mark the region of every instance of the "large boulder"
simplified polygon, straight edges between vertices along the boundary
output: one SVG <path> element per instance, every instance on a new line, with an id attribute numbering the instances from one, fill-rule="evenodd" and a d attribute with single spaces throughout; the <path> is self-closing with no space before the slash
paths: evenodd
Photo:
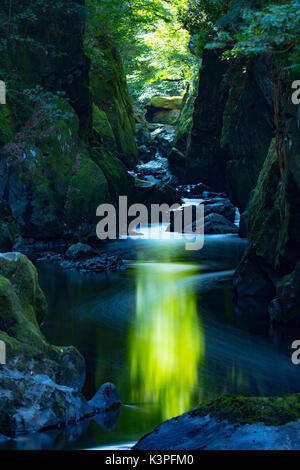
<path id="1" fill-rule="evenodd" d="M 174 124 L 178 119 L 180 115 L 180 111 L 182 107 L 183 101 L 183 97 L 181 96 L 168 97 L 160 96 L 154 96 L 151 100 L 147 110 L 146 117 L 149 121 L 154 123 L 169 124 Z"/>
<path id="2" fill-rule="evenodd" d="M 210 214 L 213 213 L 221 215 L 229 220 L 229 221 L 234 222 L 236 214 L 236 210 L 232 203 L 228 199 L 220 198 L 212 198 L 214 199 L 209 199 L 203 202 L 203 203 L 205 207 L 205 216 Z"/>
<path id="3" fill-rule="evenodd" d="M 278 397 L 260 397 L 224 396 L 214 401 L 203 404 L 184 414 L 163 423 L 144 437 L 134 446 L 133 450 L 244 450 L 276 450 L 299 449 L 299 441 L 298 437 L 300 422 L 300 394 Z"/>
<path id="4" fill-rule="evenodd" d="M 224 216 L 213 212 L 204 217 L 204 230 L 205 234 L 234 234 L 239 232 L 237 226 Z"/>
<path id="5" fill-rule="evenodd" d="M 164 96 L 154 96 L 151 98 L 151 102 L 150 104 L 154 107 L 159 109 L 176 110 L 180 110 L 182 106 L 183 101 L 183 97 L 181 96 L 166 97 Z"/>
<path id="6" fill-rule="evenodd" d="M 79 139 L 79 120 L 71 106 L 62 98 L 46 95 L 41 95 L 30 120 L 26 125 L 26 129 L 17 133 L 13 140 L 3 147 L 0 159 L 0 197 L 5 198 L 11 208 L 14 217 L 20 226 L 23 236 L 38 239 L 57 239 L 69 232 L 74 232 L 82 224 L 95 226 L 96 220 L 96 209 L 99 203 L 110 200 L 108 184 L 101 167 L 96 164 L 90 157 L 87 149 Z"/>
<path id="7" fill-rule="evenodd" d="M 0 435 L 12 437 L 22 433 L 36 432 L 47 428 L 65 425 L 76 422 L 84 417 L 91 416 L 100 410 L 115 409 L 120 406 L 120 399 L 116 390 L 104 385 L 89 403 L 81 393 L 86 378 L 85 361 L 77 349 L 71 346 L 53 346 L 48 343 L 38 327 L 44 320 L 47 313 L 47 303 L 44 295 L 38 284 L 38 277 L 36 269 L 25 255 L 13 252 L 0 255 L 0 340 L 5 346 L 6 353 L 5 364 L 0 366 Z"/>
<path id="8" fill-rule="evenodd" d="M 64 255 L 64 260 L 69 260 L 74 262 L 79 261 L 84 261 L 91 258 L 95 256 L 95 250 L 90 246 L 86 244 L 82 243 L 78 243 L 70 246 Z"/>
<path id="9" fill-rule="evenodd" d="M 44 320 L 47 310 L 47 304 L 43 293 L 38 284 L 37 271 L 30 261 L 23 255 L 19 253 L 0 254 L 0 340 L 6 344 L 6 364 L 0 367 L 0 434 L 9 435 L 14 435 L 20 432 L 29 432 L 75 420 L 85 415 L 88 411 L 88 407 L 84 398 L 80 393 L 85 380 L 85 366 L 84 359 L 74 347 L 59 347 L 49 345 L 39 329 L 39 324 Z"/>

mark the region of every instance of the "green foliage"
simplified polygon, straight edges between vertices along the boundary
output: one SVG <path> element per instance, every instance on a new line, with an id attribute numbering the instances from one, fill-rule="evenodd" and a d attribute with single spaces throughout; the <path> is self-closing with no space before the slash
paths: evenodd
<path id="1" fill-rule="evenodd" d="M 237 58 L 243 56 L 249 56 L 257 54 L 270 54 L 276 57 L 279 62 L 287 68 L 300 69 L 300 18 L 299 14 L 300 6 L 299 0 L 267 0 L 259 2 L 239 2 L 235 0 L 222 0 L 218 2 L 213 2 L 209 0 L 187 0 L 187 6 L 180 11 L 180 19 L 182 23 L 193 35 L 193 39 L 197 52 L 200 53 L 204 47 L 226 49 L 223 55 L 225 59 Z"/>
<path id="2" fill-rule="evenodd" d="M 297 0 L 291 0 L 284 3 L 276 4 L 272 4 L 261 11 L 245 11 L 243 16 L 244 22 L 238 33 L 233 36 L 236 43 L 230 53 L 232 55 L 244 54 L 249 55 L 260 53 L 270 53 L 277 56 L 282 61 L 290 68 L 300 70 L 300 17 L 299 13 L 300 9 L 300 2 Z"/>
<path id="3" fill-rule="evenodd" d="M 217 25 L 217 21 L 228 11 L 230 0 L 222 0 L 215 2 L 208 0 L 187 0 L 185 5 L 179 10 L 179 19 L 184 27 L 193 35 L 193 40 L 197 53 L 200 54 L 205 45 L 214 38 L 220 34 L 220 29 Z"/>
<path id="4" fill-rule="evenodd" d="M 124 63 L 131 94 L 136 101 L 147 101 L 149 97 L 156 93 L 179 94 L 184 90 L 184 81 L 189 80 L 192 75 L 192 70 L 195 60 L 188 48 L 190 35 L 177 20 L 178 10 L 186 0 L 165 1 L 149 0 L 106 0 L 102 1 L 96 0 L 87 0 L 88 9 L 86 38 L 85 42 L 86 50 L 94 65 L 104 68 L 107 66 L 100 46 L 103 36 L 111 38 L 117 46 Z"/>
<path id="5" fill-rule="evenodd" d="M 65 120 L 72 117 L 71 113 L 66 111 L 61 108 L 59 98 L 65 97 L 65 92 L 59 92 L 54 93 L 47 91 L 39 85 L 31 89 L 27 89 L 23 90 L 24 96 L 27 96 L 32 103 L 39 103 L 39 108 L 36 114 L 40 121 L 45 118 L 48 122 L 54 123 L 61 119 Z"/>
<path id="6" fill-rule="evenodd" d="M 50 21 L 59 15 L 62 18 L 72 14 L 76 11 L 83 10 L 81 5 L 75 1 L 71 3 L 67 0 L 58 0 L 50 2 L 47 0 L 1 0 L 0 15 L 0 52 L 4 51 L 11 46 L 19 46 L 23 44 L 42 50 L 48 54 L 55 56 L 60 55 L 55 45 L 55 37 L 50 37 L 46 40 L 42 40 L 39 34 L 39 24 L 41 20 L 46 21 Z"/>

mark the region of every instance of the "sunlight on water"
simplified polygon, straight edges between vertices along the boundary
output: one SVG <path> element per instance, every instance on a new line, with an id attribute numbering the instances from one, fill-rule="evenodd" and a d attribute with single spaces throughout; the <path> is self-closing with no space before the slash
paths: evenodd
<path id="1" fill-rule="evenodd" d="M 197 403 L 198 389 L 198 366 L 204 359 L 205 342 L 203 328 L 197 313 L 196 296 L 191 286 L 182 282 L 183 278 L 191 275 L 198 269 L 195 265 L 160 263 L 139 263 L 136 268 L 137 287 L 136 300 L 136 318 L 129 335 L 129 356 L 132 400 L 141 403 L 157 403 L 162 411 L 162 419 L 173 417 L 188 410 Z"/>

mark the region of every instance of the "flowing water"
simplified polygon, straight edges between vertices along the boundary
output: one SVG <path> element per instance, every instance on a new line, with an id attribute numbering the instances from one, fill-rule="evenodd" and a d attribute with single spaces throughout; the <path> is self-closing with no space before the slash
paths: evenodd
<path id="1" fill-rule="evenodd" d="M 236 236 L 205 236 L 204 250 L 198 251 L 185 251 L 184 240 L 134 238 L 107 243 L 104 248 L 111 253 L 117 253 L 126 259 L 126 269 L 119 272 L 103 274 L 84 274 L 73 270 L 63 271 L 59 266 L 38 262 L 40 284 L 46 294 L 49 304 L 49 315 L 42 329 L 50 342 L 59 345 L 75 345 L 85 357 L 87 366 L 87 379 L 84 392 L 89 399 L 103 383 L 110 381 L 116 385 L 124 404 L 120 410 L 82 421 L 75 425 L 18 438 L 6 444 L 6 448 L 29 449 L 57 449 L 126 448 L 163 421 L 186 411 L 206 400 L 210 400 L 224 394 L 267 395 L 298 391 L 300 384 L 300 378 L 296 368 L 291 364 L 289 345 L 285 342 L 277 344 L 269 337 L 267 329 L 248 318 L 241 318 L 235 315 L 231 283 L 233 271 L 245 250 L 245 243 Z"/>

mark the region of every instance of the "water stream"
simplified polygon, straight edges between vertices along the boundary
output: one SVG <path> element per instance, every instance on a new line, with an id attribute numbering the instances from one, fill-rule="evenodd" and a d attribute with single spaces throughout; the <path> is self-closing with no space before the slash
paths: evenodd
<path id="1" fill-rule="evenodd" d="M 76 425 L 21 437 L 6 443 L 5 448 L 30 449 L 57 449 L 126 448 L 163 421 L 186 411 L 206 400 L 210 400 L 224 394 L 267 395 L 298 391 L 300 386 L 300 378 L 290 360 L 289 344 L 275 344 L 268 335 L 268 331 L 235 314 L 231 282 L 233 272 L 245 248 L 245 242 L 236 236 L 205 236 L 205 248 L 199 252 L 185 250 L 184 240 L 133 238 L 106 243 L 104 250 L 120 254 L 126 260 L 127 270 L 105 274 L 84 274 L 72 270 L 66 271 L 53 264 L 37 263 L 40 282 L 49 302 L 49 314 L 42 330 L 51 343 L 59 345 L 75 345 L 85 357 L 87 366 L 87 379 L 84 392 L 90 398 L 104 382 L 111 381 L 117 386 L 124 406 L 116 412 L 82 421 Z"/>

